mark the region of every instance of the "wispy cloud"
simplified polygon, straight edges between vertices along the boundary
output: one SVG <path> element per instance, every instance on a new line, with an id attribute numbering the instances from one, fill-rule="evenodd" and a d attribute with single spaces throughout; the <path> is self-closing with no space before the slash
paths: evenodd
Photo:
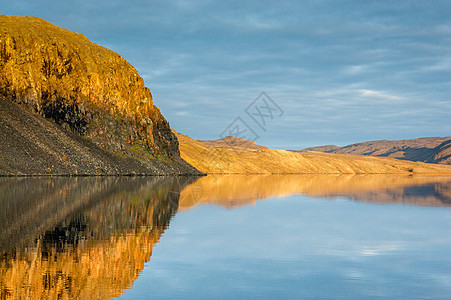
<path id="1" fill-rule="evenodd" d="M 189 112 L 187 111 L 179 111 L 175 112 L 175 115 L 178 116 L 185 116 L 189 115 Z"/>
<path id="2" fill-rule="evenodd" d="M 362 89 L 360 90 L 359 91 L 361 96 L 367 98 L 373 98 L 391 100 L 398 100 L 402 99 L 401 97 L 394 95 L 389 94 L 384 92 L 373 90 Z"/>
<path id="3" fill-rule="evenodd" d="M 439 60 L 435 63 L 433 65 L 427 66 L 423 69 L 426 71 L 442 71 L 451 72 L 451 57 L 446 57 Z"/>

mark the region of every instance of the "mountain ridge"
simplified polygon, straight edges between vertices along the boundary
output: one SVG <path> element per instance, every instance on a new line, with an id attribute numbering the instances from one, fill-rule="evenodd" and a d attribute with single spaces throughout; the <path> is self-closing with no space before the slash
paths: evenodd
<path id="1" fill-rule="evenodd" d="M 306 148 L 301 150 L 292 150 L 295 152 L 301 152 L 316 151 L 328 153 L 368 155 L 375 156 L 390 157 L 404 160 L 419 161 L 429 163 L 445 164 L 450 165 L 451 163 L 451 137 L 423 137 L 423 138 L 399 140 L 380 140 L 357 143 L 341 147 L 330 145 Z"/>
<path id="2" fill-rule="evenodd" d="M 225 137 L 220 139 L 212 140 L 198 140 L 198 141 L 210 146 L 217 147 L 239 147 L 249 149 L 261 150 L 265 149 L 269 149 L 268 147 L 256 144 L 256 142 L 251 140 L 247 140 L 240 138 L 239 138 L 232 136 L 227 136 Z"/>

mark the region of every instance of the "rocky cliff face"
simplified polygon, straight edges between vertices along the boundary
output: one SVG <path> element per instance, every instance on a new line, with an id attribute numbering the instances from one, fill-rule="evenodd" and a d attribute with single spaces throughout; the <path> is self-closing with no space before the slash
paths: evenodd
<path id="1" fill-rule="evenodd" d="M 11 100 L 18 104 L 51 120 L 67 130 L 89 139 L 102 148 L 148 161 L 155 159 L 170 161 L 179 158 L 178 142 L 169 125 L 157 107 L 153 105 L 152 95 L 137 71 L 118 54 L 91 42 L 85 36 L 55 26 L 42 19 L 31 17 L 22 17 L 0 16 L 0 97 Z"/>

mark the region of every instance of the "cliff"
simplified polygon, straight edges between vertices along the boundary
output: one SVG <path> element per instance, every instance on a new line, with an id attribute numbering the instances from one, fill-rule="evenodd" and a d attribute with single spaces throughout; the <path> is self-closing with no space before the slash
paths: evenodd
<path id="1" fill-rule="evenodd" d="M 413 162 L 383 157 L 373 157 L 360 155 L 338 154 L 311 152 L 297 153 L 289 151 L 265 149 L 249 149 L 241 147 L 234 147 L 212 146 L 182 134 L 177 134 L 180 144 L 181 157 L 202 172 L 213 174 L 451 174 L 451 166 Z"/>
<path id="2" fill-rule="evenodd" d="M 366 155 L 389 157 L 405 160 L 427 162 L 425 163 L 451 164 L 451 137 L 428 137 L 424 138 L 403 140 L 383 140 L 363 142 L 340 147 L 334 145 L 322 146 L 307 148 L 297 152 L 316 151 L 330 153 Z"/>
<path id="3" fill-rule="evenodd" d="M 42 123 L 37 114 L 61 128 L 62 135 L 52 136 L 51 139 L 72 141 L 74 136 L 81 137 L 96 146 L 84 145 L 80 148 L 94 148 L 102 150 L 105 155 L 114 155 L 125 166 L 129 165 L 130 159 L 135 160 L 134 164 L 145 165 L 140 169 L 112 167 L 110 171 L 90 168 L 89 164 L 77 165 L 75 157 L 71 164 L 79 173 L 100 174 L 143 173 L 148 174 L 165 174 L 198 173 L 193 168 L 180 159 L 177 139 L 171 131 L 169 124 L 153 104 L 152 95 L 137 71 L 118 54 L 91 42 L 85 36 L 55 26 L 41 19 L 33 17 L 22 17 L 0 16 L 0 101 L 10 109 L 16 111 L 21 110 L 24 118 L 16 121 L 16 129 L 25 128 L 23 121 L 30 118 Z M 1 173 L 30 174 L 29 168 L 16 169 L 16 165 L 13 161 L 4 159 L 2 154 L 0 161 L 0 165 L 6 165 Z M 63 174 L 67 168 L 61 167 L 60 161 L 56 161 L 56 165 L 52 168 L 50 162 L 39 165 L 33 174 L 48 173 L 47 169 L 56 170 L 51 174 Z M 26 140 L 35 148 L 40 148 L 40 136 L 33 136 L 32 140 Z M 11 121 L 5 117 L 1 120 L 3 132 L 6 126 L 12 126 Z M 14 143 L 14 137 L 10 137 L 11 147 L 22 148 Z M 71 149 L 70 143 L 61 145 L 61 149 Z M 69 159 L 70 153 L 56 152 Z M 45 155 L 45 151 L 39 153 Z"/>

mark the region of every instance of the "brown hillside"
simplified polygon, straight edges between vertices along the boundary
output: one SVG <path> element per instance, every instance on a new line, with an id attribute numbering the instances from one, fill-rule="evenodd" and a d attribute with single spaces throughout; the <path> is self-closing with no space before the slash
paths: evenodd
<path id="1" fill-rule="evenodd" d="M 315 151 L 330 153 L 351 154 L 390 157 L 400 159 L 414 161 L 418 161 L 430 163 L 447 164 L 451 164 L 451 137 L 428 137 L 426 138 L 422 138 L 406 140 L 389 140 L 371 141 L 349 145 L 342 147 L 338 147 L 333 145 L 329 146 L 322 146 L 307 148 L 298 152 Z"/>
<path id="2" fill-rule="evenodd" d="M 358 155 L 350 155 L 313 152 L 298 153 L 280 150 L 257 150 L 233 147 L 213 147 L 182 134 L 177 134 L 180 146 L 181 157 L 202 172 L 213 174 L 382 174 L 451 174 L 451 166 L 447 166 L 404 161 L 391 158 L 373 157 Z"/>
<path id="3" fill-rule="evenodd" d="M 207 145 L 215 147 L 239 147 L 249 149 L 259 150 L 268 149 L 266 146 L 257 145 L 255 141 L 246 140 L 244 139 L 231 136 L 228 136 L 223 138 L 215 140 L 199 140 L 199 142 L 201 142 Z"/>

